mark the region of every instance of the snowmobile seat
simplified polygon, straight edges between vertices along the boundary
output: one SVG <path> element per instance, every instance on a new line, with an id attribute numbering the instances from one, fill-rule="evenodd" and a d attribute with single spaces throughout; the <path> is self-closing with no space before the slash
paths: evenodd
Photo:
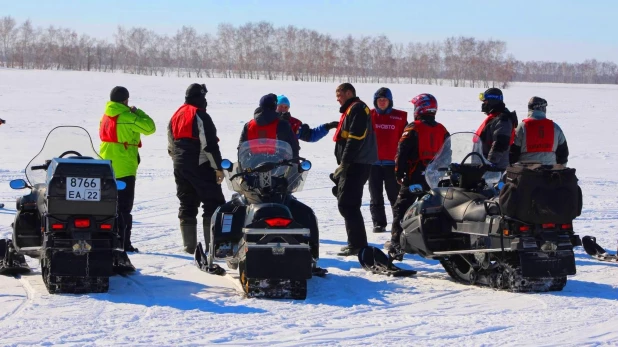
<path id="1" fill-rule="evenodd" d="M 447 192 L 443 195 L 444 197 L 443 204 L 444 208 L 455 222 L 463 222 L 464 220 L 471 221 L 484 221 L 487 214 L 484 204 L 484 201 L 488 199 L 480 194 L 466 191 L 460 188 L 449 188 Z"/>
<path id="2" fill-rule="evenodd" d="M 484 222 L 487 215 L 487 211 L 485 207 L 484 201 L 472 201 L 467 207 L 464 213 L 463 217 L 463 221 L 469 221 Z"/>

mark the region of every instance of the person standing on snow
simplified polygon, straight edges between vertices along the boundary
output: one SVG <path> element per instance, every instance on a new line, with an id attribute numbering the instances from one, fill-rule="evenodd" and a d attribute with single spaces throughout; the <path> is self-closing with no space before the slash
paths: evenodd
<path id="1" fill-rule="evenodd" d="M 377 90 L 374 95 L 374 109 L 371 110 L 371 118 L 375 133 L 377 143 L 378 161 L 372 165 L 369 178 L 370 206 L 374 233 L 384 232 L 387 224 L 383 194 L 383 187 L 385 187 L 387 196 L 394 214 L 394 207 L 400 187 L 395 176 L 395 158 L 397 151 L 398 142 L 407 124 L 407 112 L 395 109 L 393 109 L 393 100 L 391 90 L 383 87 Z"/>
<path id="2" fill-rule="evenodd" d="M 342 249 L 338 256 L 350 256 L 357 255 L 360 249 L 367 246 L 367 236 L 363 217 L 361 210 L 363 191 L 370 174 L 371 167 L 378 159 L 375 133 L 372 125 L 370 111 L 367 105 L 356 96 L 355 88 L 349 83 L 343 83 L 336 88 L 336 96 L 340 106 L 341 117 L 334 137 L 335 145 L 335 155 L 338 167 L 330 178 L 337 184 L 333 191 L 337 197 L 339 211 L 344 219 L 348 240 L 348 245 Z"/>
<path id="3" fill-rule="evenodd" d="M 211 218 L 216 209 L 225 202 L 221 186 L 224 177 L 221 167 L 222 158 L 218 143 L 217 130 L 210 116 L 206 111 L 207 103 L 206 97 L 207 89 L 204 84 L 193 83 L 187 89 L 185 95 L 185 102 L 174 114 L 170 120 L 168 127 L 168 152 L 173 160 L 174 175 L 177 193 L 180 204 L 178 217 L 180 221 L 180 229 L 183 242 L 183 249 L 186 253 L 193 254 L 197 245 L 197 216 L 201 202 L 203 210 L 202 221 L 205 244 L 207 248 L 210 241 L 210 232 Z"/>
<path id="4" fill-rule="evenodd" d="M 510 149 L 510 164 L 518 162 L 527 161 L 539 162 L 544 165 L 567 164 L 569 152 L 567 142 L 564 133 L 558 125 L 546 117 L 547 100 L 535 96 L 530 99 L 528 105 L 528 117 L 519 124 L 516 129 L 514 142 Z"/>
<path id="5" fill-rule="evenodd" d="M 299 156 L 299 146 L 297 136 L 295 135 L 289 122 L 281 119 L 279 113 L 277 113 L 277 96 L 271 93 L 263 96 L 260 100 L 259 106 L 254 113 L 254 119 L 246 123 L 242 131 L 239 142 L 239 146 L 244 142 L 256 139 L 267 138 L 283 141 L 289 143 L 292 149 L 293 157 L 296 158 Z"/>
<path id="6" fill-rule="evenodd" d="M 438 107 L 436 98 L 430 94 L 421 94 L 410 100 L 414 107 L 414 121 L 406 126 L 398 145 L 395 172 L 397 180 L 401 185 L 398 196 L 393 209 L 394 213 L 391 235 L 391 241 L 386 243 L 385 247 L 393 257 L 402 259 L 403 253 L 400 246 L 400 238 L 402 231 L 401 222 L 406 211 L 418 199 L 418 194 L 412 193 L 408 187 L 415 184 L 421 185 L 424 191 L 428 191 L 429 187 L 425 179 L 424 172 L 428 164 L 441 149 L 449 134 L 446 128 L 440 123 L 436 122 L 435 117 Z"/>
<path id="7" fill-rule="evenodd" d="M 488 115 L 476 132 L 482 143 L 482 149 L 484 157 L 498 168 L 505 169 L 509 164 L 509 148 L 514 140 L 514 130 L 518 122 L 517 117 L 515 112 L 510 112 L 506 107 L 503 101 L 503 94 L 501 90 L 497 88 L 490 88 L 478 96 L 482 104 L 481 110 Z"/>
<path id="8" fill-rule="evenodd" d="M 307 142 L 316 142 L 318 141 L 328 134 L 329 130 L 336 128 L 339 122 L 337 121 L 323 124 L 313 129 L 298 119 L 291 116 L 289 111 L 290 107 L 290 100 L 284 95 L 279 95 L 277 98 L 277 107 L 276 112 L 281 114 L 280 118 L 289 122 L 298 139 Z"/>
<path id="9" fill-rule="evenodd" d="M 101 142 L 100 149 L 100 155 L 103 159 L 111 160 L 116 179 L 126 183 L 126 189 L 118 191 L 118 214 L 117 225 L 125 252 L 137 252 L 138 250 L 134 248 L 131 241 L 132 225 L 132 209 L 134 201 L 136 174 L 140 159 L 138 150 L 141 146 L 140 135 L 150 135 L 155 133 L 156 129 L 154 121 L 143 111 L 133 106 L 129 107 L 129 92 L 125 87 L 117 86 L 110 92 L 110 100 L 106 106 L 104 114 L 100 122 L 99 134 Z"/>

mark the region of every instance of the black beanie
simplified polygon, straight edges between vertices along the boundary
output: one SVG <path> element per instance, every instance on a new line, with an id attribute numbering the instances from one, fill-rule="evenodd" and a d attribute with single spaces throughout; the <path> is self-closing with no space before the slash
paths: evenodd
<path id="1" fill-rule="evenodd" d="M 259 106 L 264 110 L 275 110 L 277 106 L 277 95 L 272 93 L 269 94 L 265 95 L 260 99 L 260 101 Z"/>
<path id="2" fill-rule="evenodd" d="M 192 83 L 186 90 L 185 98 L 188 98 L 196 96 L 200 96 L 200 95 L 205 98 L 206 93 L 208 92 L 206 87 L 205 84 Z"/>
<path id="3" fill-rule="evenodd" d="M 544 99 L 539 97 L 533 96 L 529 101 L 528 106 L 528 110 L 539 110 L 543 112 L 546 112 L 547 101 Z"/>
<path id="4" fill-rule="evenodd" d="M 503 96 L 503 94 L 501 90 L 497 88 L 488 88 L 484 93 L 485 96 L 491 95 L 494 96 Z M 497 99 L 500 100 L 502 100 L 502 98 Z"/>
<path id="5" fill-rule="evenodd" d="M 129 99 L 129 92 L 125 87 L 119 86 L 115 86 L 112 90 L 110 94 L 110 101 L 115 102 L 123 102 Z"/>

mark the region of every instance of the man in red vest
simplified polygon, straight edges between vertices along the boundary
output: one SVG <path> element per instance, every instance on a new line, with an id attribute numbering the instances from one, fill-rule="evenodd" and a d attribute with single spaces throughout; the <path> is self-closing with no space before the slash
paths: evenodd
<path id="1" fill-rule="evenodd" d="M 337 197 L 339 210 L 345 221 L 345 225 L 348 238 L 348 245 L 342 249 L 338 256 L 350 256 L 357 255 L 361 248 L 367 246 L 367 239 L 364 221 L 361 209 L 364 186 L 369 177 L 371 167 L 378 159 L 375 133 L 372 125 L 370 111 L 366 104 L 357 97 L 355 89 L 350 83 L 342 83 L 336 90 L 336 96 L 340 106 L 341 118 L 333 139 L 335 143 L 335 157 L 339 166 L 330 177 L 337 185 L 333 191 Z"/>
<path id="2" fill-rule="evenodd" d="M 517 117 L 515 112 L 510 112 L 506 107 L 503 101 L 503 94 L 501 90 L 497 88 L 489 88 L 485 92 L 480 94 L 479 98 L 482 102 L 481 111 L 488 115 L 476 132 L 482 142 L 483 156 L 498 168 L 505 169 L 509 164 L 509 148 L 514 140 L 514 130 L 517 125 Z"/>
<path id="3" fill-rule="evenodd" d="M 535 96 L 530 99 L 528 105 L 528 117 L 519 124 L 515 132 L 515 139 L 510 151 L 510 163 L 529 161 L 538 162 L 544 165 L 553 165 L 557 164 L 566 165 L 569 153 L 566 139 L 564 133 L 558 125 L 546 117 L 547 100 Z"/>
<path id="4" fill-rule="evenodd" d="M 370 208 L 373 224 L 373 232 L 376 233 L 384 232 L 387 224 L 385 212 L 383 193 L 383 187 L 386 187 L 386 194 L 393 210 L 400 187 L 395 176 L 395 157 L 397 153 L 398 142 L 407 124 L 407 112 L 395 109 L 393 109 L 393 100 L 391 90 L 383 87 L 377 90 L 374 95 L 374 109 L 371 110 L 371 117 L 377 141 L 378 161 L 372 165 L 369 178 Z"/>
<path id="5" fill-rule="evenodd" d="M 203 204 L 203 218 L 204 238 L 207 245 L 210 241 L 210 230 L 211 218 L 216 208 L 225 203 L 225 199 L 221 187 L 221 183 L 224 177 L 221 167 L 222 158 L 218 144 L 217 130 L 210 116 L 206 111 L 207 102 L 206 97 L 207 90 L 205 85 L 194 83 L 189 86 L 185 95 L 185 102 L 173 115 L 168 126 L 168 152 L 173 159 L 174 175 L 177 188 L 177 196 L 180 202 L 179 214 L 181 235 L 182 235 L 184 251 L 193 255 L 197 244 L 197 216 L 200 203 Z"/>
<path id="6" fill-rule="evenodd" d="M 280 119 L 280 114 L 276 112 L 277 104 L 277 95 L 271 93 L 266 95 L 261 98 L 259 106 L 254 113 L 254 119 L 246 123 L 241 134 L 239 145 L 247 141 L 264 138 L 269 139 L 275 139 L 289 143 L 292 149 L 294 158 L 299 156 L 299 148 L 298 140 L 292 129 L 291 125 L 288 121 Z"/>
<path id="7" fill-rule="evenodd" d="M 414 106 L 414 121 L 407 125 L 399 142 L 397 151 L 395 172 L 397 179 L 401 186 L 394 208 L 394 214 L 391 235 L 391 241 L 386 243 L 385 247 L 392 256 L 401 258 L 402 254 L 400 246 L 400 236 L 402 232 L 401 221 L 406 211 L 417 199 L 418 195 L 410 192 L 409 185 L 418 184 L 423 186 L 425 191 L 430 189 L 425 180 L 424 172 L 428 163 L 432 160 L 442 147 L 449 134 L 446 128 L 440 123 L 436 122 L 435 117 L 438 108 L 437 101 L 432 94 L 420 94 L 410 101 Z"/>

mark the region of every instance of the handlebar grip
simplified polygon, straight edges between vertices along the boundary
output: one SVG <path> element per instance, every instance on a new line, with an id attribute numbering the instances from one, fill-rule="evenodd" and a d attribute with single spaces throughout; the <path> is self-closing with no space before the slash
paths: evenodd
<path id="1" fill-rule="evenodd" d="M 38 165 L 34 166 L 31 166 L 31 170 L 43 170 L 47 169 L 47 165 Z"/>

